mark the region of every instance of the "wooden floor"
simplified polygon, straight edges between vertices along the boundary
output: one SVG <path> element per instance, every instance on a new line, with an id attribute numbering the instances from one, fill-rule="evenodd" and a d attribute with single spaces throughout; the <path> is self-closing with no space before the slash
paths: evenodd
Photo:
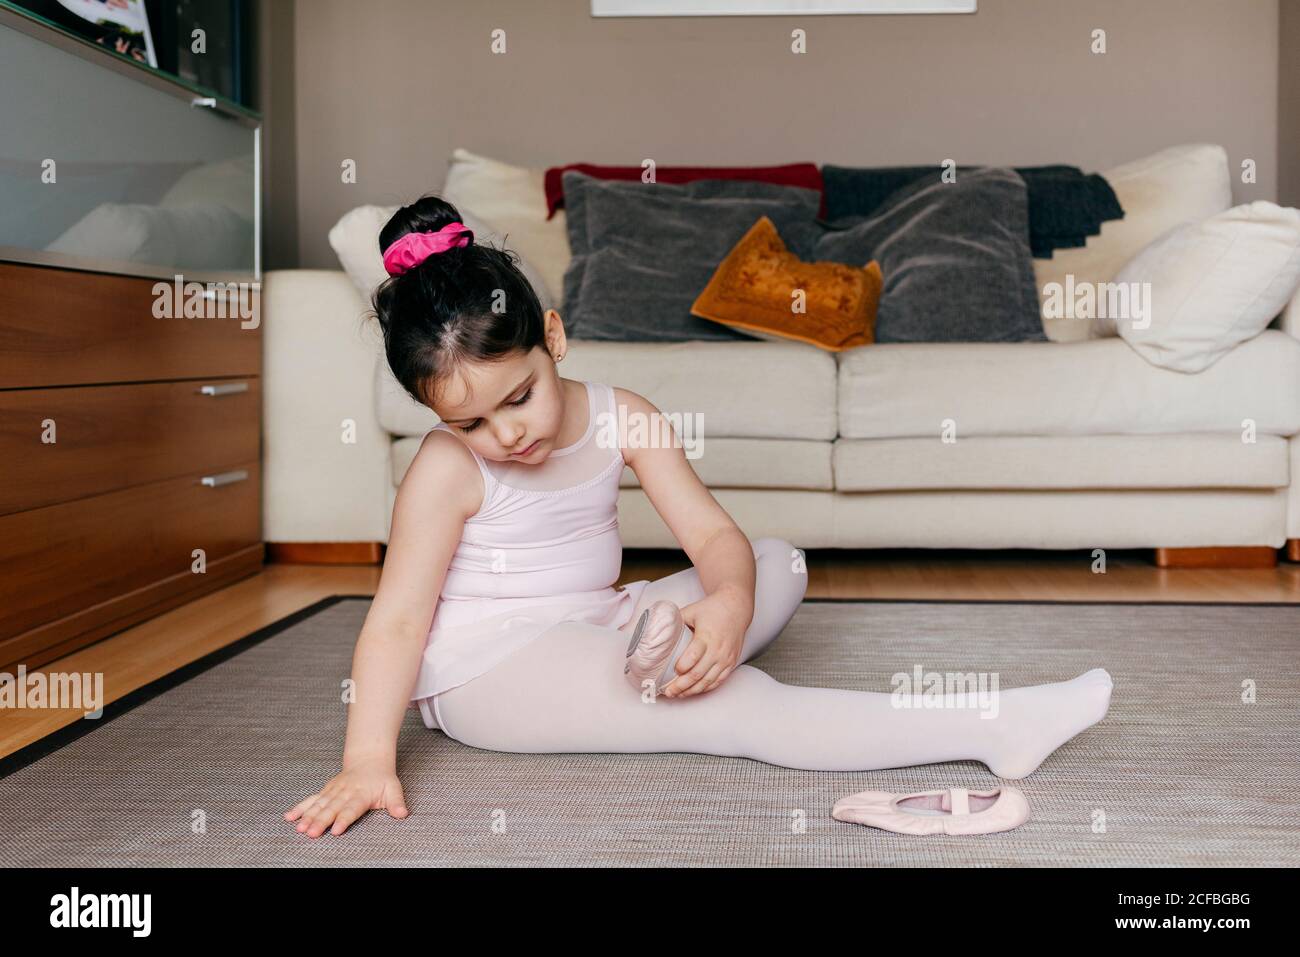
<path id="1" fill-rule="evenodd" d="M 1108 551 L 1106 574 L 1093 573 L 1091 552 L 888 550 L 862 551 L 808 550 L 809 597 L 880 599 L 1130 602 L 1300 602 L 1300 564 L 1281 562 L 1276 568 L 1244 570 L 1155 568 L 1149 551 Z M 162 676 L 316 602 L 336 594 L 373 595 L 381 571 L 377 565 L 336 566 L 268 564 L 261 573 L 87 647 L 36 670 L 45 671 L 103 673 L 106 704 Z M 0 758 L 82 718 L 77 711 L 43 709 L 13 712 L 0 727 Z M 626 551 L 620 582 L 659 578 L 688 566 L 682 552 Z"/>

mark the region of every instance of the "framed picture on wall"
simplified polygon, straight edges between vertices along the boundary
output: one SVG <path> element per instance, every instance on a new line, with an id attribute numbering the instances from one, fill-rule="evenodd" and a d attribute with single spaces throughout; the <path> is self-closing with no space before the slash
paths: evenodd
<path id="1" fill-rule="evenodd" d="M 763 15 L 893 14 L 976 13 L 977 0 L 592 0 L 592 16 L 614 17 L 621 16 L 684 16 Z"/>

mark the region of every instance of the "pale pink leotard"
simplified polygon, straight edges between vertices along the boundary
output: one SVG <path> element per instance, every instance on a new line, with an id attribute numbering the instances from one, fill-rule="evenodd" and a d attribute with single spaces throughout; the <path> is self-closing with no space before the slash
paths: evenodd
<path id="1" fill-rule="evenodd" d="M 466 521 L 460 542 L 448 567 L 412 696 L 429 728 L 438 727 L 430 697 L 472 680 L 561 621 L 581 620 L 618 629 L 629 621 L 648 579 L 615 588 L 621 570 L 622 542 L 618 532 L 617 500 L 625 462 L 618 436 L 618 419 L 613 388 L 608 385 L 584 381 L 589 404 L 586 432 L 575 444 L 552 451 L 541 464 L 489 461 L 471 449 L 483 477 L 484 497 L 480 509 Z M 433 428 L 456 432 L 441 421 Z"/>

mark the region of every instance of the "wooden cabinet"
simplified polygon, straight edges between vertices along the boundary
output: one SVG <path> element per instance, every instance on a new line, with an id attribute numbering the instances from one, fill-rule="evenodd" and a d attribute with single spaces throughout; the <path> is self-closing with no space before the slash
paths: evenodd
<path id="1" fill-rule="evenodd" d="M 261 535 L 261 367 L 260 290 L 257 283 L 218 288 L 205 298 L 207 315 L 165 317 L 161 280 L 0 261 L 0 671 L 23 663 L 31 668 L 260 570 L 264 556 Z"/>

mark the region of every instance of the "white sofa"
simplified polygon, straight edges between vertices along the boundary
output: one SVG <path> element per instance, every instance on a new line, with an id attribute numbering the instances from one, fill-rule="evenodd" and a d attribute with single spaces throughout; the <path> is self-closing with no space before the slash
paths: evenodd
<path id="1" fill-rule="evenodd" d="M 878 344 L 838 354 L 795 342 L 628 343 L 572 340 L 561 374 L 618 385 L 643 394 L 665 412 L 701 415 L 704 453 L 692 462 L 699 476 L 750 537 L 780 536 L 806 548 L 1166 548 L 1300 545 L 1300 294 L 1262 334 L 1241 344 L 1209 368 L 1192 375 L 1151 366 L 1121 338 L 1086 339 L 1078 328 L 1049 327 L 1052 342 Z M 376 325 L 356 284 L 341 269 L 269 271 L 264 278 L 264 540 L 275 543 L 387 542 L 394 495 L 423 436 L 438 420 L 433 412 L 410 399 L 389 374 Z M 1151 195 L 1151 177 L 1125 191 L 1122 167 L 1111 178 L 1128 215 L 1082 248 L 1036 264 L 1041 283 L 1072 269 L 1105 280 L 1186 207 L 1227 208 L 1227 165 L 1216 156 L 1204 197 L 1189 197 L 1187 181 L 1169 184 L 1179 195 Z M 628 469 L 621 480 L 620 527 L 625 547 L 678 547 Z M 1243 440 L 1243 420 L 1254 422 L 1255 442 Z M 956 442 L 942 438 L 946 419 L 956 428 Z M 1176 208 L 1152 215 L 1161 202 Z"/>

